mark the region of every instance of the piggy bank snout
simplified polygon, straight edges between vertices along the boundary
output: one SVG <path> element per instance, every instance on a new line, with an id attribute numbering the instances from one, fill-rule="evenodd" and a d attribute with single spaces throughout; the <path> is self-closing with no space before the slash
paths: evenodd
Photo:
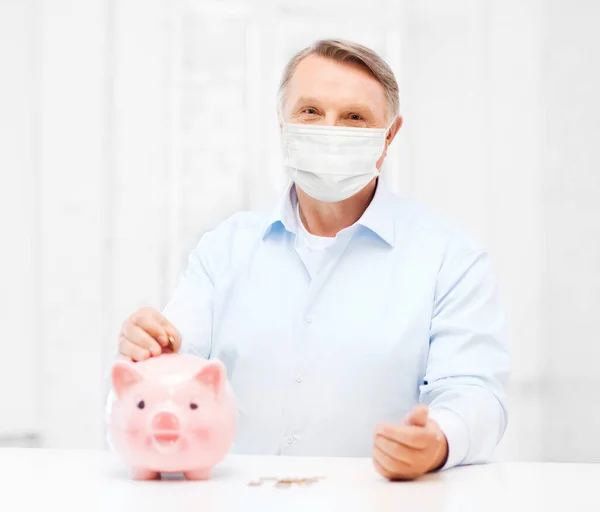
<path id="1" fill-rule="evenodd" d="M 152 422 L 152 430 L 157 431 L 180 431 L 180 421 L 178 417 L 173 413 L 168 411 L 161 411 L 154 415 Z"/>

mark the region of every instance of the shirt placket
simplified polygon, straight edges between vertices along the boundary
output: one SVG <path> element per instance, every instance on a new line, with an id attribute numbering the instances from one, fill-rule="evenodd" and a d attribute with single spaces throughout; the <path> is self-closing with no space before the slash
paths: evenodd
<path id="1" fill-rule="evenodd" d="M 318 307 L 320 297 L 331 276 L 345 252 L 352 237 L 351 232 L 345 232 L 338 242 L 326 249 L 327 256 L 321 270 L 314 277 L 310 282 L 303 309 L 299 313 L 294 330 L 293 344 L 295 351 L 294 369 L 288 377 L 288 387 L 284 431 L 281 448 L 281 453 L 285 455 L 301 455 L 303 451 L 303 443 L 307 441 L 303 427 L 308 422 L 311 406 L 311 396 L 323 383 L 315 381 L 322 372 L 314 371 L 315 365 L 319 360 L 319 349 L 314 340 L 319 337 L 315 335 L 327 320 L 321 317 Z"/>

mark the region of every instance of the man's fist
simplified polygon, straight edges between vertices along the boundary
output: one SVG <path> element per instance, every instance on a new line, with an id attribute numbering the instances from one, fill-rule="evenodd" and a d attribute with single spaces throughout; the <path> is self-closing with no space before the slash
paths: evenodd
<path id="1" fill-rule="evenodd" d="M 142 308 L 133 314 L 123 323 L 119 338 L 119 356 L 135 361 L 145 360 L 152 356 L 157 356 L 164 352 L 179 351 L 181 343 L 181 336 L 177 329 L 159 312 L 151 308 Z"/>
<path id="2" fill-rule="evenodd" d="M 383 476 L 391 480 L 410 480 L 419 477 L 428 472 L 439 468 L 445 463 L 448 453 L 447 441 L 437 422 L 428 418 L 428 408 L 424 405 L 418 405 L 404 418 L 401 425 L 395 425 L 381 424 L 375 430 L 375 439 L 373 449 L 373 462 L 378 472 Z"/>

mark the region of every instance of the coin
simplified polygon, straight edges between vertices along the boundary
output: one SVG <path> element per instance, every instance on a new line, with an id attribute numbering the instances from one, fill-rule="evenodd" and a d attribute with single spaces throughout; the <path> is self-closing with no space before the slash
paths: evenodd
<path id="1" fill-rule="evenodd" d="M 319 481 L 326 478 L 322 476 L 298 478 L 300 477 L 287 477 L 281 478 L 271 477 L 261 477 L 257 480 L 254 480 L 248 483 L 249 486 L 260 486 L 264 483 L 273 482 L 275 487 L 282 488 L 289 488 L 295 484 L 302 487 L 306 487 L 310 486 Z"/>

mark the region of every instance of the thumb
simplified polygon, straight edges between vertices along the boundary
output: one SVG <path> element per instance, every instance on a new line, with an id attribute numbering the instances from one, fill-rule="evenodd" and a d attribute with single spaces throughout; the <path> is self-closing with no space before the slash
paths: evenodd
<path id="1" fill-rule="evenodd" d="M 408 425 L 423 427 L 427 426 L 428 416 L 428 406 L 420 404 L 422 405 L 418 405 L 404 417 L 404 423 Z"/>
<path id="2" fill-rule="evenodd" d="M 179 352 L 181 346 L 182 340 L 181 336 L 178 330 L 174 327 L 172 325 L 168 325 L 165 329 L 169 342 L 168 346 L 166 347 L 174 352 Z"/>

